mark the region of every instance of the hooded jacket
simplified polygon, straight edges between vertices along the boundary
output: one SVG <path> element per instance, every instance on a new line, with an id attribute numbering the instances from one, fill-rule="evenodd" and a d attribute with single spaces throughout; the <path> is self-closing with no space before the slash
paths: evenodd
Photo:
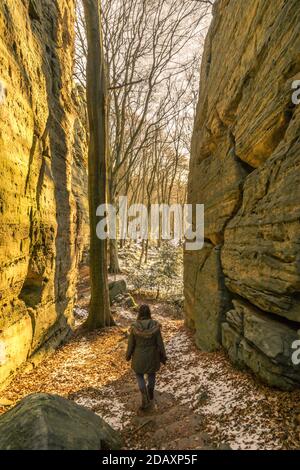
<path id="1" fill-rule="evenodd" d="M 150 319 L 143 320 L 139 320 L 132 324 L 130 331 L 126 356 L 127 361 L 132 360 L 131 366 L 134 371 L 139 374 L 149 374 L 157 372 L 160 368 L 161 363 L 165 364 L 167 358 L 161 332 L 161 326 L 157 321 Z"/>

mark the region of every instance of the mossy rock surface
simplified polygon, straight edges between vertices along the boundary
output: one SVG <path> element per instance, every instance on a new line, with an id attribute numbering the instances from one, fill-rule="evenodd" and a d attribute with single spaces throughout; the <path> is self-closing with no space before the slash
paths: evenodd
<path id="1" fill-rule="evenodd" d="M 124 279 L 120 279 L 122 280 L 113 281 L 109 283 L 109 290 L 110 302 L 113 302 L 116 298 L 118 295 L 123 294 L 126 292 L 127 288 L 126 282 Z"/>
<path id="2" fill-rule="evenodd" d="M 122 441 L 119 433 L 93 412 L 66 399 L 56 395 L 44 394 L 32 394 L 19 402 L 16 406 L 0 417 L 0 450 L 7 450 L 116 450 L 122 448 Z"/>

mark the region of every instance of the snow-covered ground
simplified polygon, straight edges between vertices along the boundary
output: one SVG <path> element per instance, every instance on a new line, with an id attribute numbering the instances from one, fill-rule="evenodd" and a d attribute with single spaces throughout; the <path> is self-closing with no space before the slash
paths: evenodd
<path id="1" fill-rule="evenodd" d="M 295 413 L 288 415 L 289 406 L 293 409 L 293 401 L 287 393 L 275 391 L 256 383 L 254 377 L 234 369 L 222 353 L 203 353 L 195 349 L 191 335 L 185 330 L 181 328 L 172 338 L 167 345 L 167 353 L 169 358 L 170 368 L 160 377 L 158 391 L 172 393 L 179 402 L 188 405 L 195 413 L 199 413 L 204 418 L 206 432 L 219 443 L 226 442 L 233 449 L 281 449 L 283 445 L 283 435 L 287 436 L 290 430 L 292 439 L 293 420 Z M 284 401 L 287 397 L 286 410 L 283 414 Z"/>

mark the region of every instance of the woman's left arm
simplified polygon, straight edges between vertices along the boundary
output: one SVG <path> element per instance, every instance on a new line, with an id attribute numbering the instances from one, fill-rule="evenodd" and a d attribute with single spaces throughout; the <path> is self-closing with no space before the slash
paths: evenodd
<path id="1" fill-rule="evenodd" d="M 130 361 L 131 358 L 133 354 L 135 347 L 135 338 L 131 328 L 130 334 L 128 340 L 127 350 L 126 355 L 126 361 Z"/>

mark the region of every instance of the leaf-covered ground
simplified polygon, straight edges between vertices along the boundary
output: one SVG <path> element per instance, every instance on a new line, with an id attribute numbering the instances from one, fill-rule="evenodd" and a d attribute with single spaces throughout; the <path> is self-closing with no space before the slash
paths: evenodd
<path id="1" fill-rule="evenodd" d="M 155 408 L 144 414 L 137 412 L 139 396 L 132 371 L 124 359 L 128 327 L 135 316 L 134 311 L 125 308 L 122 302 L 115 306 L 115 316 L 118 326 L 101 331 L 87 334 L 79 328 L 72 339 L 34 370 L 19 375 L 0 396 L 0 402 L 13 405 L 23 397 L 31 393 L 44 392 L 59 394 L 91 409 L 103 417 L 115 428 L 120 430 L 124 437 L 126 448 L 161 449 L 231 448 L 236 449 L 300 449 L 299 424 L 296 419 L 300 412 L 300 392 L 288 393 L 272 390 L 259 383 L 252 375 L 235 370 L 222 352 L 207 354 L 195 349 L 191 333 L 185 329 L 182 318 L 171 305 L 152 301 L 153 316 L 162 323 L 164 337 L 167 345 L 168 363 L 161 371 L 158 378 Z M 80 293 L 76 314 L 79 325 L 86 314 L 88 298 L 88 274 L 85 269 L 81 274 Z M 0 410 L 3 412 L 9 408 L 3 406 Z"/>

